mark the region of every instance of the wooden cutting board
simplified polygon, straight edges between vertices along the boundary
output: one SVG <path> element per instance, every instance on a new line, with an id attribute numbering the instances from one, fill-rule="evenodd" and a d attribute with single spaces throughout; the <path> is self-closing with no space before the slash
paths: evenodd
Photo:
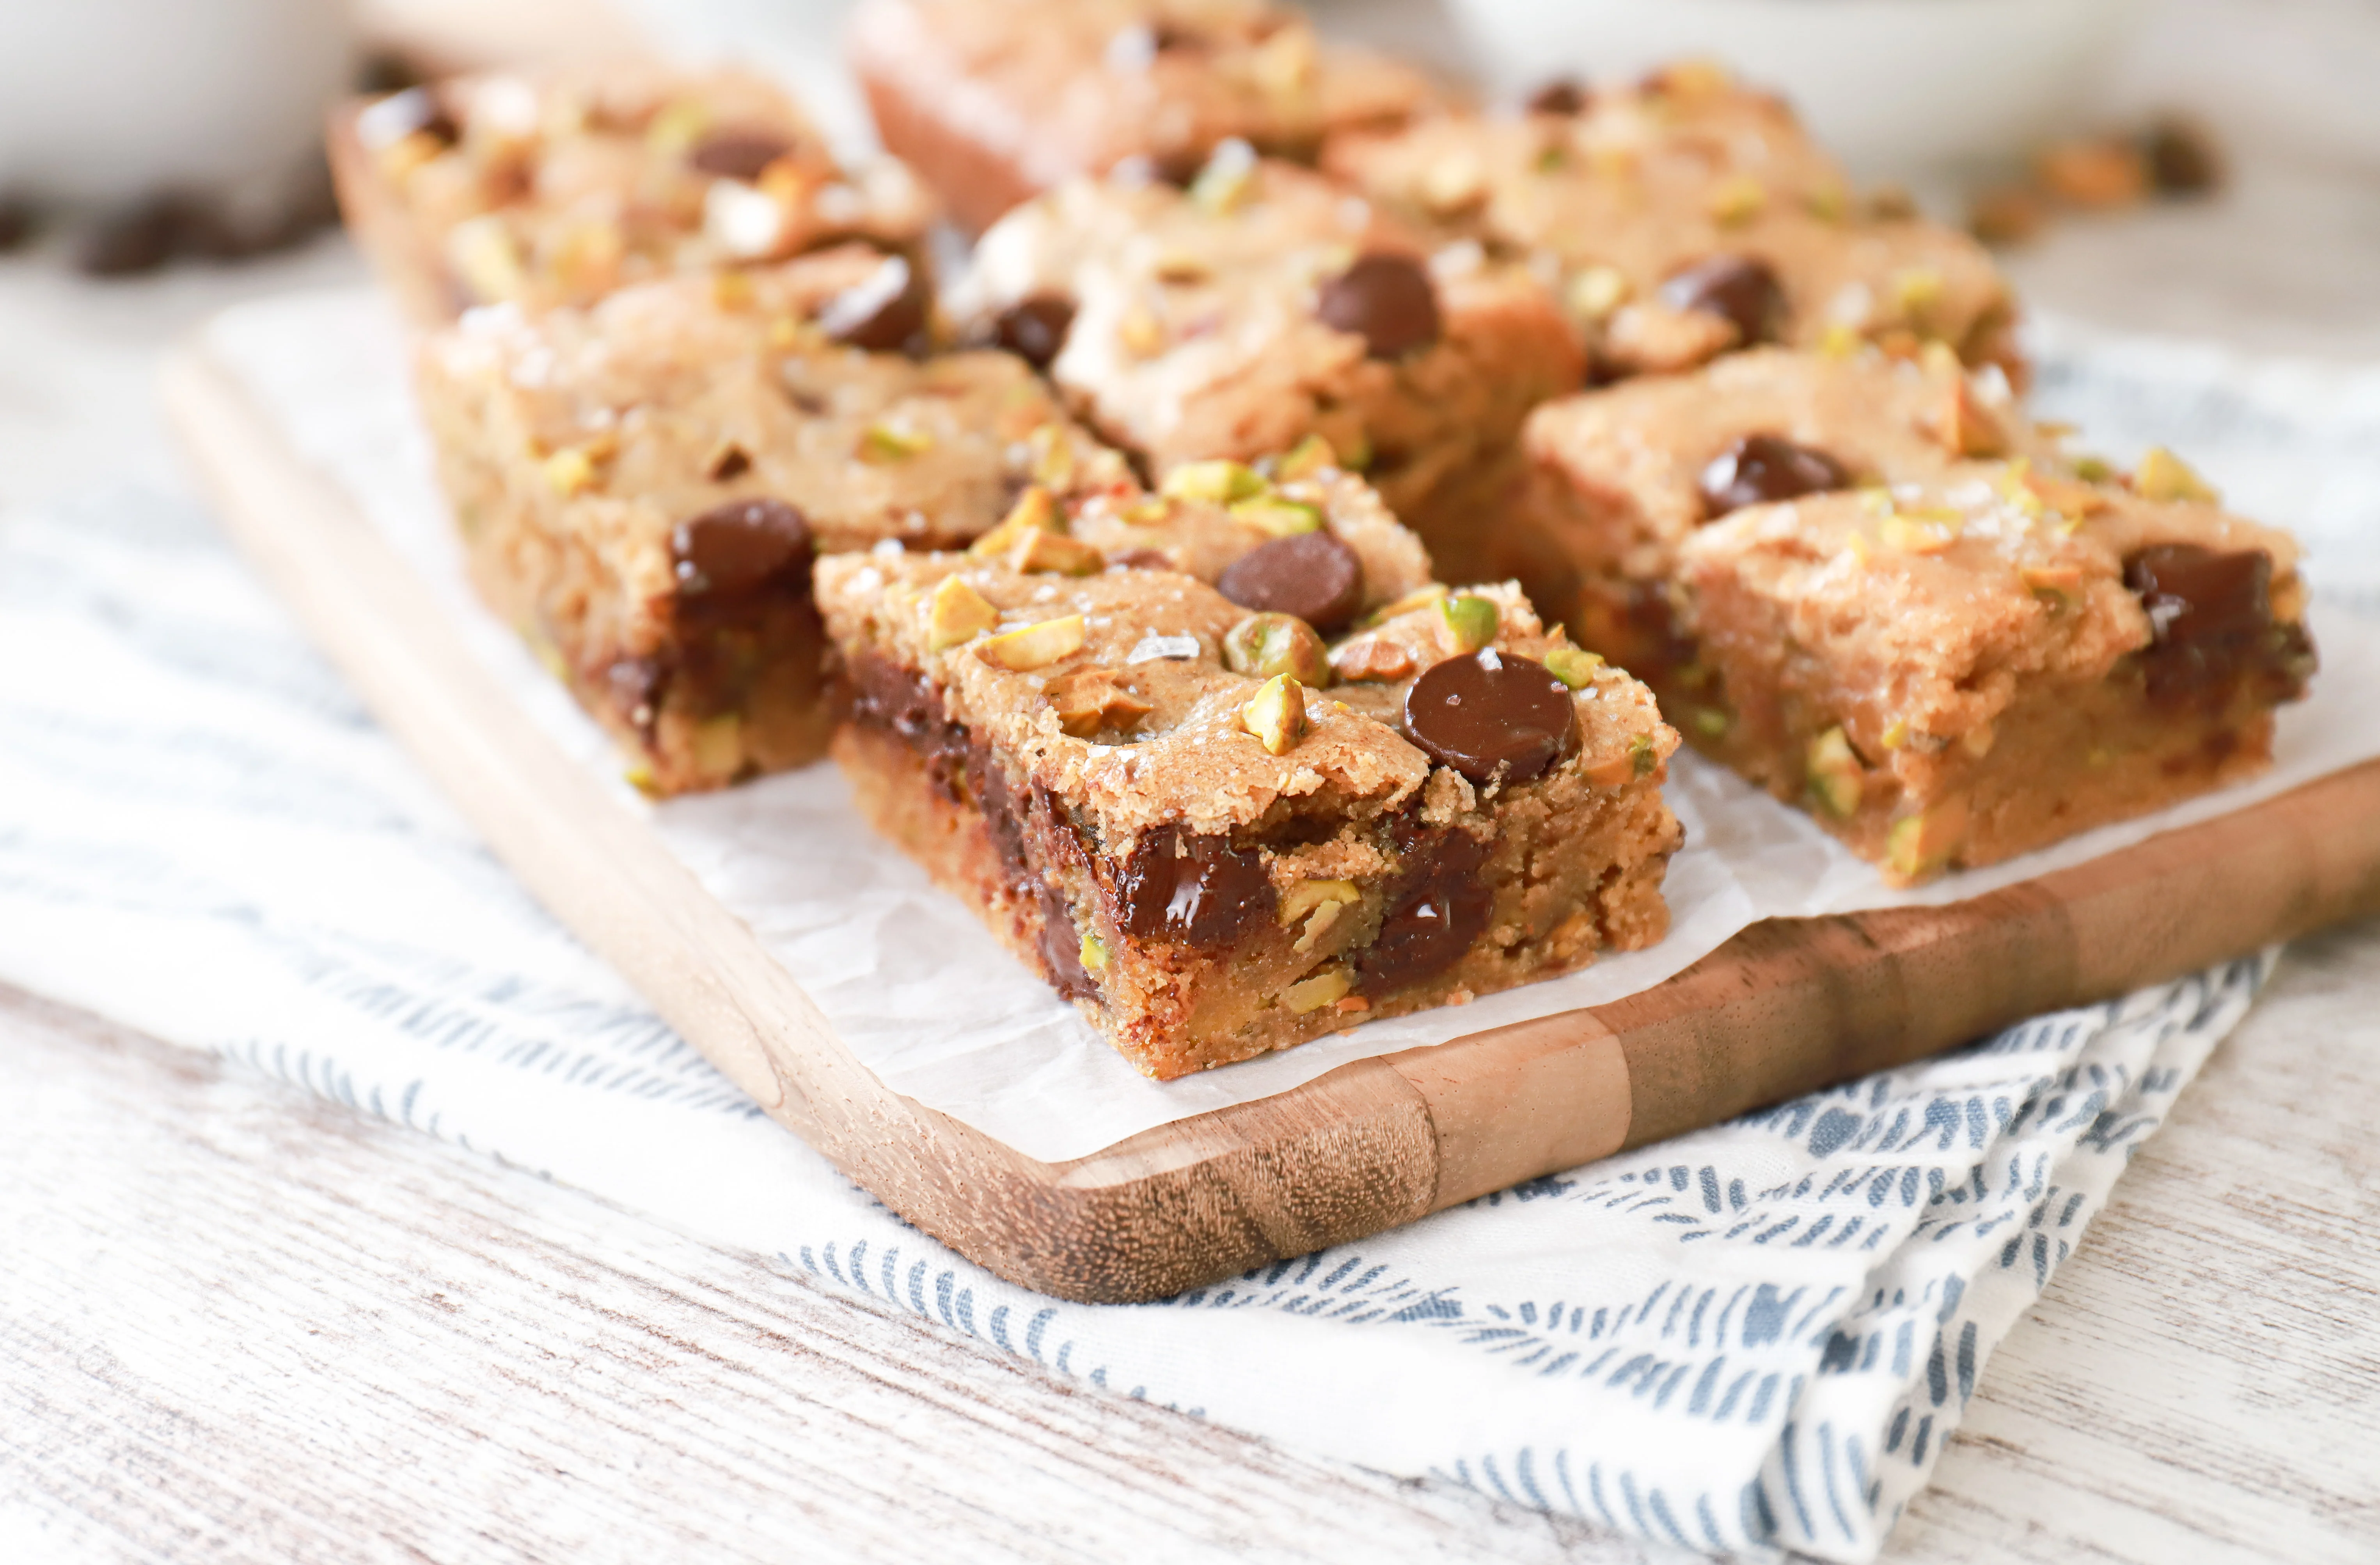
<path id="1" fill-rule="evenodd" d="M 1045 1163 L 887 1088 L 841 1041 L 795 979 L 670 855 L 657 835 L 530 724 L 471 655 L 433 594 L 329 479 L 306 466 L 229 375 L 191 348 L 170 361 L 164 381 L 168 410 L 228 529 L 373 709 L 544 904 L 635 984 L 680 1033 L 760 1105 L 903 1216 L 1004 1278 L 1068 1299 L 1113 1303 L 1158 1298 L 1265 1263 L 1365 1236 L 1489 1192 L 1966 1041 L 2037 1013 L 2109 998 L 2380 907 L 2380 761 L 2081 867 L 1954 905 L 1757 924 L 1671 980 L 1627 1000 L 1343 1066 L 1291 1092 L 1153 1129 L 1074 1161 Z"/>

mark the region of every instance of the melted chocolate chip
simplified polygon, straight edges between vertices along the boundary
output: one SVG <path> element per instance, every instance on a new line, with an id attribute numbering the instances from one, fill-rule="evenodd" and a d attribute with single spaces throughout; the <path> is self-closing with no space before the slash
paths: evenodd
<path id="1" fill-rule="evenodd" d="M 1440 338 L 1441 320 L 1432 284 L 1425 266 L 1408 255 L 1374 251 L 1358 258 L 1346 272 L 1322 284 L 1316 312 L 1318 319 L 1334 329 L 1363 336 L 1370 358 L 1390 359 L 1433 346 Z"/>
<path id="2" fill-rule="evenodd" d="M 688 164 L 699 172 L 748 183 L 757 181 L 767 166 L 793 148 L 791 140 L 772 130 L 728 128 L 711 133 L 696 145 L 688 155 Z"/>
<path id="3" fill-rule="evenodd" d="M 1037 943 L 1049 981 L 1062 996 L 1069 1000 L 1093 997 L 1099 992 L 1097 985 L 1081 963 L 1081 936 L 1075 925 L 1070 904 L 1057 890 L 1040 881 L 1038 899 L 1043 920 Z"/>
<path id="4" fill-rule="evenodd" d="M 1406 694 L 1404 728 L 1413 742 L 1439 763 L 1452 767 L 1475 782 L 1488 782 L 1500 771 L 1506 783 L 1518 783 L 1536 777 L 1576 746 L 1578 722 L 1569 689 L 1537 661 L 1487 648 L 1475 654 L 1444 660 L 1425 672 Z"/>
<path id="5" fill-rule="evenodd" d="M 810 534 L 802 514 L 783 501 L 762 498 L 731 502 L 678 524 L 672 538 L 676 574 L 681 597 L 732 596 L 753 592 L 765 587 L 798 585 L 806 590 L 812 553 Z"/>
<path id="6" fill-rule="evenodd" d="M 868 350 L 889 352 L 905 350 L 922 335 L 928 321 L 930 303 L 923 280 L 905 258 L 886 257 L 867 279 L 835 296 L 820 310 L 818 324 L 832 340 Z"/>
<path id="7" fill-rule="evenodd" d="M 2292 699 L 2301 693 L 2315 659 L 2302 625 L 2276 622 L 2270 604 L 2271 559 L 2262 552 L 2217 552 L 2194 544 L 2159 544 L 2143 549 L 2125 561 L 2125 584 L 2138 596 L 2153 627 L 2153 643 L 2142 657 L 2147 697 L 2155 705 L 2220 708 L 2243 689 L 2264 703 Z"/>
<path id="8" fill-rule="evenodd" d="M 1417 835 L 1405 846 L 1402 868 L 1390 892 L 1380 928 L 1372 944 L 1356 959 L 1355 965 L 1367 992 L 1385 994 L 1426 978 L 1457 963 L 1486 929 L 1493 909 L 1493 892 L 1478 875 L 1488 855 L 1488 844 L 1460 831 L 1444 830 Z"/>
<path id="9" fill-rule="evenodd" d="M 1764 261 L 1747 256 L 1718 255 L 1691 264 L 1670 276 L 1661 286 L 1659 299 L 1672 309 L 1715 315 L 1736 327 L 1739 347 L 1777 340 L 1783 332 L 1787 314 L 1786 296 L 1773 270 Z"/>
<path id="10" fill-rule="evenodd" d="M 648 744 L 653 741 L 673 671 L 662 661 L 649 656 L 616 660 L 606 672 L 606 679 L 616 710 L 642 734 Z"/>
<path id="11" fill-rule="evenodd" d="M 1175 941 L 1198 950 L 1214 950 L 1232 943 L 1253 927 L 1273 916 L 1277 898 L 1260 855 L 1233 849 L 1226 839 L 1166 827 L 1145 834 L 1123 867 L 1115 886 L 1123 928 L 1137 940 Z"/>
<path id="12" fill-rule="evenodd" d="M 1544 84 L 1526 100 L 1525 108 L 1529 113 L 1553 115 L 1574 116 L 1584 112 L 1590 102 L 1590 94 L 1576 78 L 1564 77 L 1555 79 Z"/>
<path id="13" fill-rule="evenodd" d="M 1353 620 L 1363 604 L 1365 580 L 1361 560 L 1353 548 L 1330 532 L 1317 531 L 1269 540 L 1232 563 L 1216 580 L 1217 589 L 1231 602 L 1257 613 L 1291 613 L 1327 636 Z"/>
<path id="14" fill-rule="evenodd" d="M 1715 519 L 1745 506 L 1774 503 L 1847 487 L 1851 480 L 1843 467 L 1826 453 L 1769 434 L 1753 434 L 1737 439 L 1705 467 L 1699 479 L 1706 519 Z"/>
<path id="15" fill-rule="evenodd" d="M 1072 300 L 1051 294 L 1035 294 L 1002 312 L 994 326 L 993 339 L 997 346 L 1018 356 L 1038 369 L 1046 370 L 1062 349 L 1075 312 Z"/>

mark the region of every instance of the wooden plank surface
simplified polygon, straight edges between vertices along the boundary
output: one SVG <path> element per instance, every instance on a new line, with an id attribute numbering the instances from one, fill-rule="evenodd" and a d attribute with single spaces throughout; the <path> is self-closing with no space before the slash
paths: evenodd
<path id="1" fill-rule="evenodd" d="M 0 1557 L 16 1565 L 168 1559 L 186 1565 L 255 1561 L 711 1559 L 1631 1561 L 1654 1558 L 1633 1545 L 1432 1483 L 1397 1483 L 1067 1382 L 819 1289 L 792 1270 L 701 1243 L 530 1176 L 20 994 L 0 995 Z M 2380 1559 L 2380 1012 L 2367 1003 L 2380 927 L 2369 923 L 2295 948 L 2265 998 L 2141 1154 L 2078 1253 L 1993 1358 L 1965 1420 L 1885 1558 L 1937 1565 L 2228 1561 L 2318 1565 Z"/>
<path id="2" fill-rule="evenodd" d="M 658 837 L 531 726 L 468 651 L 437 599 L 327 479 L 305 467 L 228 374 L 193 350 L 168 364 L 167 406 L 229 529 L 371 707 L 524 881 L 744 1091 L 897 1211 L 995 1272 L 1048 1293 L 1091 1302 L 1161 1297 L 1274 1259 L 1354 1239 L 1481 1194 L 1945 1048 L 2038 1013 L 2111 996 L 2380 906 L 2380 762 L 2061 873 L 1959 904 L 1756 925 L 1672 980 L 1625 1001 L 1340 1068 L 1292 1092 L 1154 1129 L 1072 1163 L 1046 1164 L 888 1089 L 845 1047 L 795 979 L 671 857 Z"/>

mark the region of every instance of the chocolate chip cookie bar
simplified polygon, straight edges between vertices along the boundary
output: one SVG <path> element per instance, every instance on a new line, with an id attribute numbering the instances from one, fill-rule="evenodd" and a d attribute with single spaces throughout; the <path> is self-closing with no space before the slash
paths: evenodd
<path id="1" fill-rule="evenodd" d="M 830 557 L 818 567 L 818 599 L 855 696 L 834 746 L 863 810 L 1148 1074 L 1164 1079 L 1288 1047 L 1361 1021 L 1451 1002 L 1579 967 L 1600 951 L 1639 949 L 1667 929 L 1659 882 L 1681 832 L 1658 792 L 1675 740 L 1644 686 L 1548 633 L 1510 587 L 1451 595 L 1437 588 L 1362 618 L 1332 646 L 1303 619 L 1249 611 L 1192 576 L 1157 566 L 1117 563 L 1077 576 L 957 553 Z"/>
<path id="2" fill-rule="evenodd" d="M 1933 479 L 1964 459 L 2027 456 L 2044 472 L 2059 468 L 2057 441 L 2022 416 L 1998 370 L 1969 371 L 1940 344 L 1911 359 L 1864 345 L 1828 353 L 1766 347 L 1725 357 L 1689 373 L 1640 378 L 1548 403 L 1531 414 L 1522 440 L 1529 473 L 1521 501 L 1503 532 L 1497 574 L 1514 576 L 1546 615 L 1563 621 L 1581 644 L 1629 668 L 1680 710 L 1694 705 L 1698 659 L 1673 610 L 1678 548 L 1700 528 L 1741 507 L 1833 491 Z"/>
<path id="3" fill-rule="evenodd" d="M 772 261 L 845 240 L 862 240 L 916 261 L 934 206 L 921 186 L 893 159 L 844 169 L 800 108 L 770 83 L 733 70 L 689 74 L 629 61 L 527 75 L 458 77 L 356 105 L 335 115 L 329 142 L 342 207 L 356 236 L 416 322 L 433 325 L 473 305 L 509 302 L 533 309 L 585 304 L 622 285 L 675 273 Z"/>
<path id="4" fill-rule="evenodd" d="M 902 260 L 855 245 L 752 271 L 669 279 L 622 289 L 588 310 L 480 309 L 424 341 L 419 394 L 475 583 L 620 744 L 638 784 L 658 795 L 715 786 L 820 758 L 832 723 L 810 573 L 814 555 L 887 542 L 929 550 L 961 546 L 998 524 L 1026 489 L 1068 499 L 1111 487 L 1137 492 L 1123 461 L 1068 421 L 1042 381 L 1016 358 L 988 350 L 916 360 L 896 350 L 922 330 L 926 308 Z"/>
<path id="5" fill-rule="evenodd" d="M 978 232 L 1013 206 L 1073 176 L 1124 167 L 1185 182 L 1221 143 L 1237 138 L 1269 154 L 1308 160 L 1332 131 L 1397 124 L 1434 99 L 1427 80 L 1410 68 L 1362 51 L 1321 44 L 1304 17 L 1261 0 L 863 0 L 849 23 L 849 53 L 886 147 L 914 164 L 965 227 Z"/>
<path id="6" fill-rule="evenodd" d="M 1392 510 L 1421 535 L 1447 579 L 1483 576 L 1488 524 L 1516 479 L 1519 427 L 1532 406 L 1577 385 L 1584 358 L 1553 298 L 1524 268 L 1495 262 L 1469 243 L 1433 256 L 1419 237 L 1315 175 L 1232 145 L 1217 153 L 1186 193 L 1165 185 L 1078 179 L 1014 212 L 986 234 L 953 303 L 964 329 L 1038 358 L 1086 421 L 1159 475 L 1200 458 L 1257 459 L 1316 434 L 1376 485 Z"/>
<path id="7" fill-rule="evenodd" d="M 1541 95 L 1536 110 L 1512 120 L 1433 117 L 1395 134 L 1341 136 L 1325 151 L 1324 167 L 1409 220 L 1536 262 L 1554 283 L 1604 377 L 1683 369 L 1728 351 L 1770 342 L 1812 347 L 1842 336 L 1949 343 L 1969 364 L 1997 363 L 2021 379 L 2010 295 L 1985 249 L 1967 234 L 1910 216 L 1876 212 L 1853 199 L 1843 172 L 1811 141 L 1781 102 L 1738 86 L 1714 66 L 1683 66 L 1633 87 Z"/>
<path id="8" fill-rule="evenodd" d="M 2275 707 L 2301 697 L 2314 666 L 2292 539 L 2227 514 L 2178 460 L 2157 451 L 2125 482 L 2045 476 L 2023 460 L 1961 464 L 1932 479 L 1864 492 L 1832 491 L 1739 510 L 1679 545 L 1684 625 L 1714 675 L 1713 704 L 1673 715 L 1694 742 L 1812 816 L 1898 881 L 1998 861 L 2104 823 L 2142 814 L 2254 774 L 2270 761 Z"/>

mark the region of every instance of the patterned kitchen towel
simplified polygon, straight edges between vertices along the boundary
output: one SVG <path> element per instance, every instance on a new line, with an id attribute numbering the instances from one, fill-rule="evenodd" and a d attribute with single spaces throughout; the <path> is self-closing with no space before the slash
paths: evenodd
<path id="1" fill-rule="evenodd" d="M 2130 1155 L 2248 1005 L 2268 965 L 2249 960 L 2108 1006 L 2043 1018 L 1975 1046 L 1670 1143 L 1487 1197 L 1402 1230 L 1140 1308 L 1067 1305 L 1002 1282 L 899 1220 L 758 1112 L 521 892 L 306 644 L 199 513 L 170 498 L 125 492 L 8 523 L 0 549 L 0 976 L 739 1245 L 1056 1372 L 1390 1472 L 1439 1474 L 1524 1504 L 1572 1511 L 1659 1545 L 1867 1559 L 1925 1476 L 1996 1343 L 2069 1254 Z"/>

